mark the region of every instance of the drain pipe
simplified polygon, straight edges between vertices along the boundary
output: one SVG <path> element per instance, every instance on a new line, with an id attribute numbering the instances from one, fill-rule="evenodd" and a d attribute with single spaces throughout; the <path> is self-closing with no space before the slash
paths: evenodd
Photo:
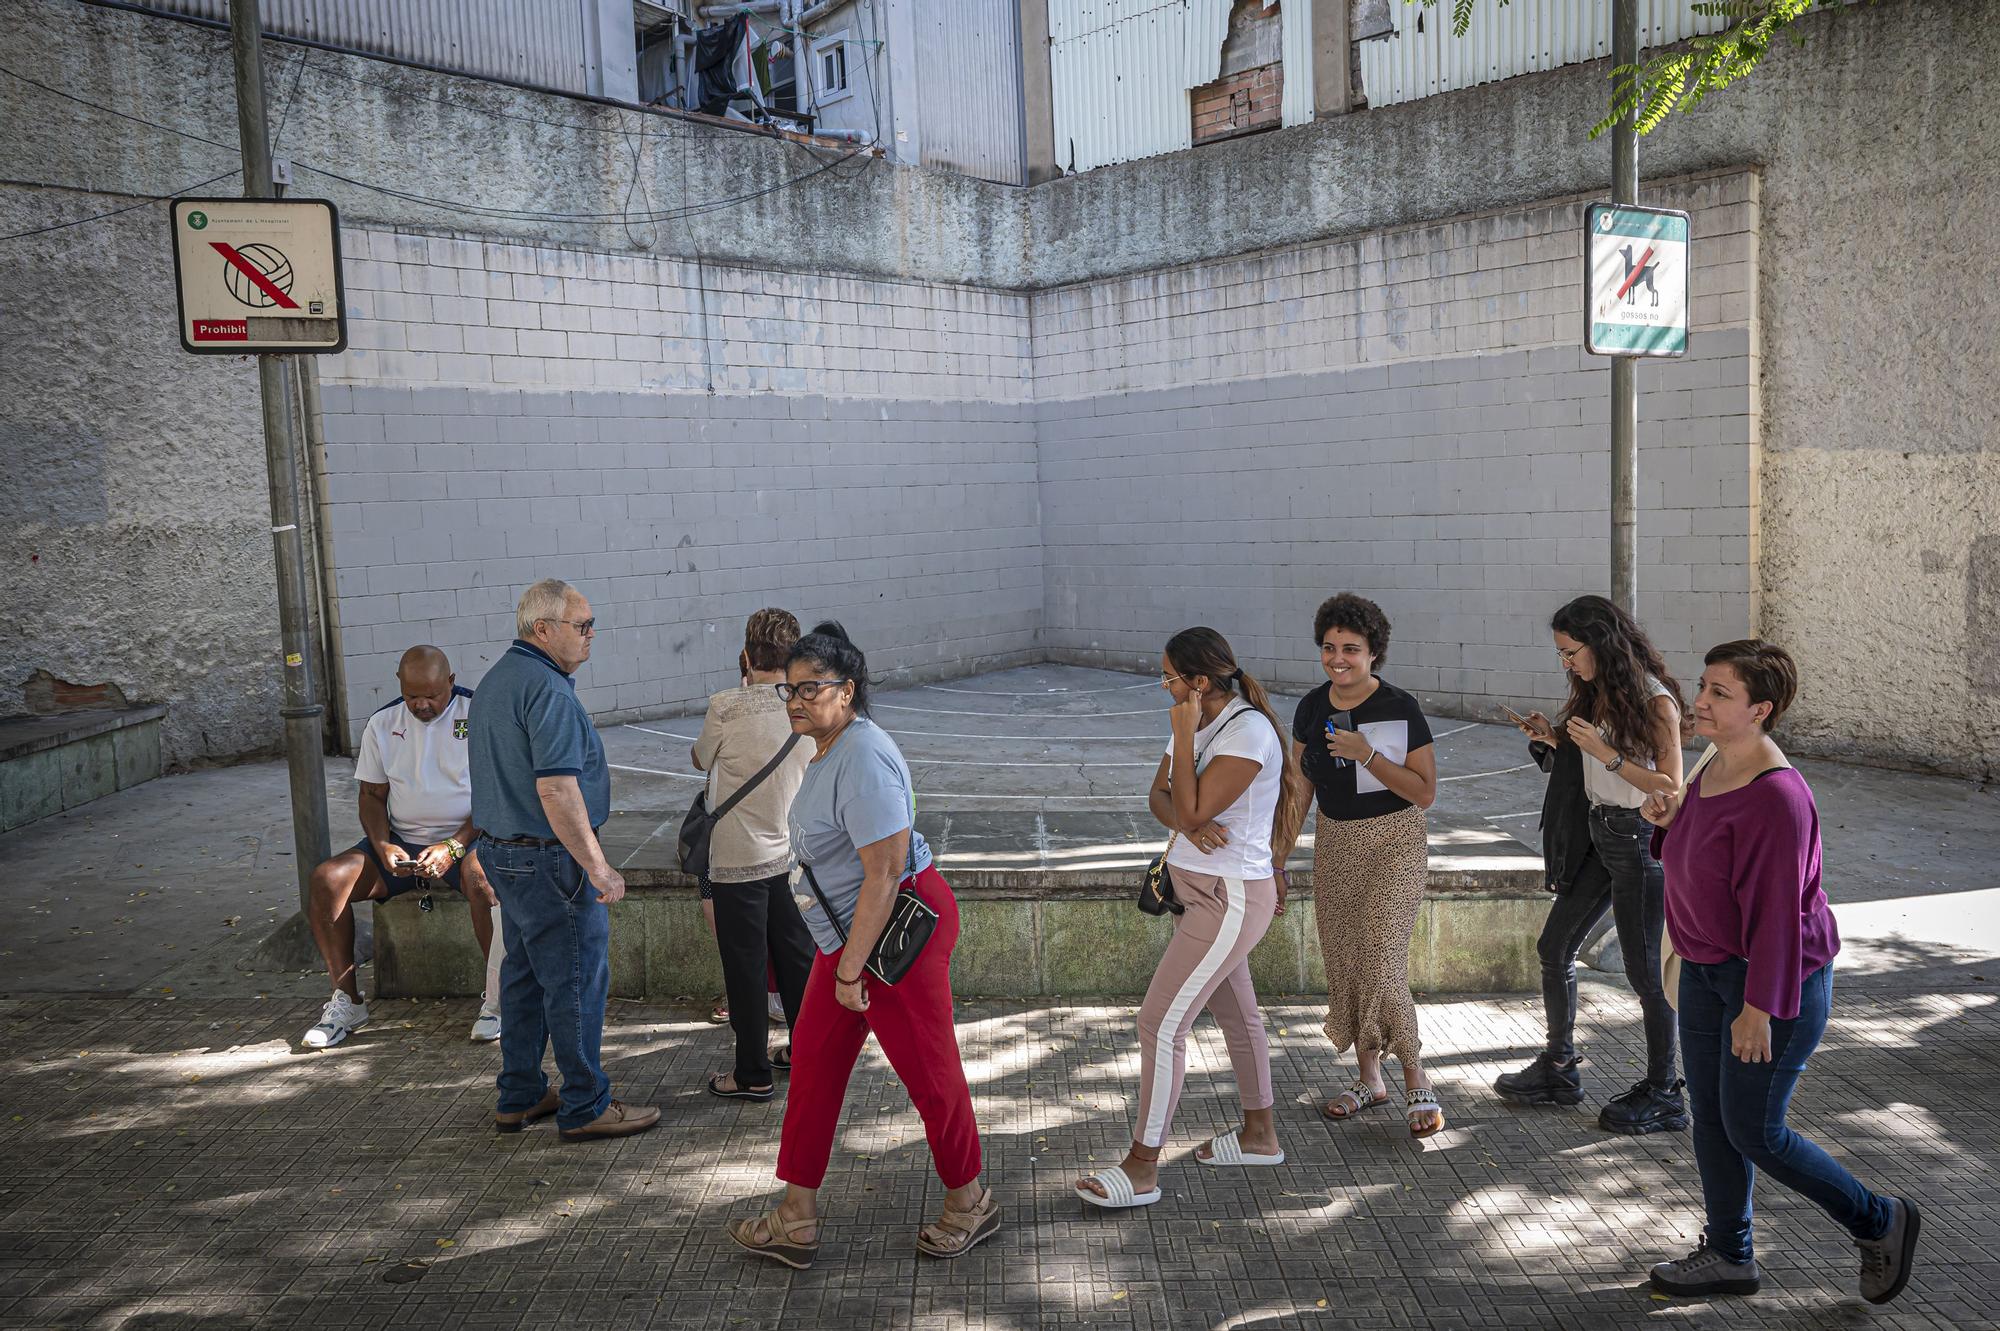
<path id="1" fill-rule="evenodd" d="M 301 356 L 295 362 L 305 429 L 308 497 L 314 508 L 314 523 L 319 567 L 320 619 L 323 631 L 322 644 L 325 664 L 327 727 L 338 753 L 350 752 L 346 724 L 348 702 L 339 600 L 335 585 L 334 540 L 328 496 L 326 447 L 317 367 L 311 357 Z"/>

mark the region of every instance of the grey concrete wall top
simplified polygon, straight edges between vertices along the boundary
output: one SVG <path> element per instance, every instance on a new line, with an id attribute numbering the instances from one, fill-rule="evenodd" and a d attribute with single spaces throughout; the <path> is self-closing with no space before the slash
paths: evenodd
<path id="1" fill-rule="evenodd" d="M 331 197 L 347 219 L 413 228 L 476 229 L 488 235 L 775 266 L 1014 285 L 1025 282 L 1025 191 L 939 171 L 900 169 L 847 148 L 816 148 L 659 114 L 270 41 L 265 46 L 274 153 L 295 163 L 297 195 Z M 0 179 L 138 194 L 170 194 L 239 164 L 228 34 L 214 27 L 60 0 L 0 0 L 0 29 L 9 33 L 8 65 L 76 97 L 169 126 L 176 134 L 103 114 L 11 79 L 0 79 Z M 402 193 L 403 198 L 336 180 L 315 167 Z"/>

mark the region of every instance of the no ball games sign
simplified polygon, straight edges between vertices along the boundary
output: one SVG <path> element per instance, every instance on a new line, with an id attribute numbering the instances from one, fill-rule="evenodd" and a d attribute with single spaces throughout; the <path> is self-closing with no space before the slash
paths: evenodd
<path id="1" fill-rule="evenodd" d="M 324 200 L 249 200 L 237 198 L 181 198 L 172 203 L 172 220 L 181 339 L 184 349 L 197 354 L 296 353 L 338 353 L 347 342 L 336 210 Z"/>
<path id="2" fill-rule="evenodd" d="M 1589 354 L 1609 356 L 1678 356 L 1686 353 L 1690 310 L 1690 222 L 1686 212 L 1625 205 L 1593 204 L 1585 212 L 1585 346 Z"/>

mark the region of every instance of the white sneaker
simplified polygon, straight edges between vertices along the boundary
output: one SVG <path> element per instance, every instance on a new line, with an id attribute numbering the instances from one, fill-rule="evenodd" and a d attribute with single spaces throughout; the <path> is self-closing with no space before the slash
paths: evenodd
<path id="1" fill-rule="evenodd" d="M 773 1024 L 782 1025 L 786 1024 L 786 1016 L 780 994 L 775 993 L 767 993 L 767 1010 L 770 1020 Z"/>
<path id="2" fill-rule="evenodd" d="M 308 1048 L 327 1048 L 337 1045 L 368 1022 L 369 1016 L 366 1004 L 349 998 L 343 991 L 335 991 L 331 999 L 325 1004 L 320 1021 L 305 1034 L 301 1043 Z"/>
<path id="3" fill-rule="evenodd" d="M 499 1012 L 482 1009 L 471 1028 L 469 1037 L 471 1041 L 484 1043 L 498 1041 L 501 1036 L 501 1018 Z"/>

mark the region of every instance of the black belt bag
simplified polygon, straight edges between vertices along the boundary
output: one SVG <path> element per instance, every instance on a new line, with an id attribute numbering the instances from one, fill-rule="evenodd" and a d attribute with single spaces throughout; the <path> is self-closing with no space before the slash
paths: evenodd
<path id="1" fill-rule="evenodd" d="M 895 985 L 913 969 L 938 926 L 938 913 L 915 892 L 913 874 L 903 879 L 893 902 L 889 918 L 868 957 L 865 969 L 886 984 Z M 818 884 L 811 867 L 801 863 L 804 877 L 844 947 L 848 936 Z"/>
<path id="2" fill-rule="evenodd" d="M 793 732 L 770 760 L 713 812 L 708 809 L 706 788 L 696 796 L 681 826 L 678 842 L 678 862 L 683 871 L 698 878 L 706 879 L 709 869 L 709 848 L 714 827 L 779 767 L 801 738 Z"/>

